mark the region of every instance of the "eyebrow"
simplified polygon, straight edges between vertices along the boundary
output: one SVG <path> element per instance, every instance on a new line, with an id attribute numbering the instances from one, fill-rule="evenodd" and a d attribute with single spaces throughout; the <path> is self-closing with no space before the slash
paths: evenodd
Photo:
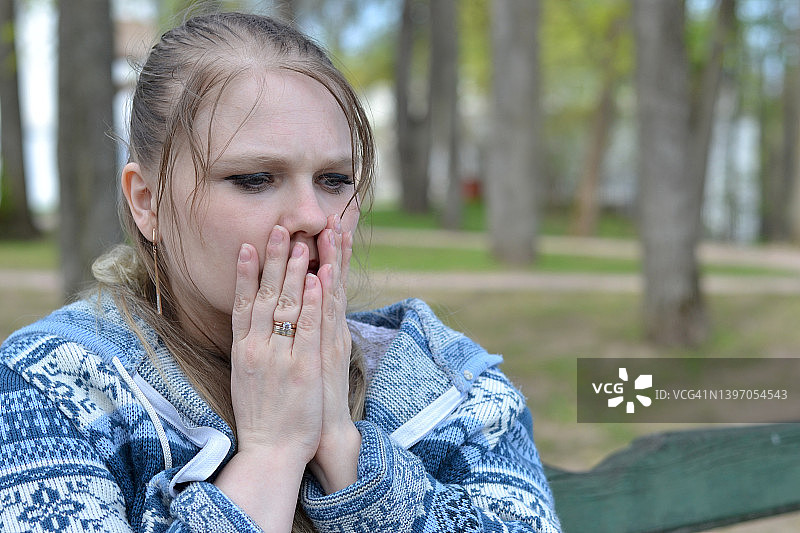
<path id="1" fill-rule="evenodd" d="M 212 164 L 212 169 L 220 171 L 227 171 L 251 167 L 262 167 L 278 169 L 285 169 L 292 166 L 292 159 L 279 156 L 259 154 L 240 154 L 227 157 L 223 154 Z M 317 169 L 343 169 L 341 168 L 353 169 L 354 165 L 352 156 L 349 154 L 342 157 L 321 160 L 321 164 L 314 164 Z"/>

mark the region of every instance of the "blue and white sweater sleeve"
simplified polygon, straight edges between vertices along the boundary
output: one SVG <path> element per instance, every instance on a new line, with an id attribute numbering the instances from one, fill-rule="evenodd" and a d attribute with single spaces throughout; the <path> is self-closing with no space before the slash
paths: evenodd
<path id="1" fill-rule="evenodd" d="M 301 495 L 304 509 L 321 533 L 338 531 L 407 532 L 532 532 L 557 533 L 561 531 L 554 509 L 554 504 L 532 437 L 532 421 L 524 399 L 499 370 L 491 369 L 476 379 L 466 400 L 425 438 L 407 451 L 395 443 L 386 432 L 371 422 L 362 421 L 357 423 L 362 435 L 362 446 L 358 467 L 358 483 L 340 491 L 326 496 L 315 479 L 307 478 Z"/>
<path id="2" fill-rule="evenodd" d="M 95 449 L 89 445 L 84 435 L 37 389 L 28 385 L 19 375 L 0 364 L 0 433 L 2 440 L 0 447 L 0 523 L 4 532 L 38 531 L 130 531 L 120 487 Z"/>
<path id="3" fill-rule="evenodd" d="M 81 346 L 50 337 L 41 337 L 33 341 L 25 338 L 18 346 L 16 364 L 0 365 L 0 530 L 10 532 L 213 532 L 262 531 L 259 527 L 212 484 L 205 482 L 191 483 L 173 499 L 167 495 L 170 478 L 177 468 L 162 471 L 161 448 L 144 409 L 113 369 Z"/>

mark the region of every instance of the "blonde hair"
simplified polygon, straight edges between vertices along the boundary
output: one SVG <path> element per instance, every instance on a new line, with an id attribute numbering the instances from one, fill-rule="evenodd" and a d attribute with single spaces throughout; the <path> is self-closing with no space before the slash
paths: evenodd
<path id="1" fill-rule="evenodd" d="M 201 142 L 195 127 L 195 117 L 203 103 L 215 104 L 225 87 L 247 66 L 258 66 L 268 70 L 288 70 L 306 75 L 322 84 L 334 96 L 350 125 L 356 190 L 350 202 L 370 199 L 375 165 L 374 140 L 367 116 L 353 88 L 320 47 L 293 27 L 268 17 L 241 13 L 214 13 L 190 18 L 178 27 L 166 32 L 152 49 L 140 72 L 132 101 L 129 138 L 130 160 L 158 176 L 156 205 L 159 211 L 165 198 L 173 210 L 170 179 L 180 147 L 188 147 L 196 172 L 195 202 L 199 198 L 211 163 L 207 143 Z M 147 349 L 154 355 L 132 317 L 139 316 L 156 331 L 198 392 L 236 432 L 235 420 L 231 404 L 229 347 L 209 347 L 194 340 L 177 320 L 177 304 L 171 284 L 172 274 L 167 265 L 180 262 L 164 260 L 167 253 L 182 260 L 182 250 L 165 250 L 159 245 L 158 265 L 153 261 L 151 241 L 140 232 L 126 203 L 122 202 L 119 216 L 132 244 L 119 246 L 96 261 L 92 269 L 101 290 L 109 292 Z M 363 418 L 365 386 L 362 358 L 355 342 L 351 355 L 350 384 L 350 407 L 353 420 Z M 293 531 L 313 531 L 313 527 L 298 507 Z M 156 313 L 155 271 L 158 271 L 163 314 Z"/>

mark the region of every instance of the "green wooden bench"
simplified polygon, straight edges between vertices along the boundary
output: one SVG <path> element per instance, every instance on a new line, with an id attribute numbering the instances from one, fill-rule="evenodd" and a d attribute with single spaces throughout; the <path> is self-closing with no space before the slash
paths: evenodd
<path id="1" fill-rule="evenodd" d="M 800 509 L 800 423 L 791 423 L 668 432 L 637 438 L 627 448 L 608 457 L 589 472 L 571 472 L 545 467 L 565 533 L 611 533 L 694 532 L 788 512 Z"/>

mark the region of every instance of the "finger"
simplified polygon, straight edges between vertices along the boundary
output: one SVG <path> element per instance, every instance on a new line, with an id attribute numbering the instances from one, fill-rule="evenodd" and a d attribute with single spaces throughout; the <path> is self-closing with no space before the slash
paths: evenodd
<path id="1" fill-rule="evenodd" d="M 349 355 L 349 350 L 344 337 L 347 327 L 345 319 L 346 307 L 346 300 L 342 286 L 334 282 L 334 267 L 330 264 L 324 264 L 317 273 L 322 287 L 322 297 L 321 352 L 324 356 L 333 357 L 344 351 Z"/>
<path id="2" fill-rule="evenodd" d="M 319 255 L 320 266 L 328 263 L 332 264 L 336 260 L 335 237 L 335 230 L 336 214 L 329 216 L 325 227 L 320 233 L 317 238 L 317 247 Z"/>
<path id="3" fill-rule="evenodd" d="M 317 247 L 319 255 L 319 259 L 320 265 L 332 263 L 336 258 L 335 239 L 333 230 L 329 228 L 325 228 L 317 237 Z"/>
<path id="4" fill-rule="evenodd" d="M 342 242 L 341 275 L 341 284 L 346 290 L 349 274 L 350 262 L 352 258 L 353 242 L 353 235 L 351 231 L 344 234 L 343 233 Z"/>
<path id="5" fill-rule="evenodd" d="M 336 256 L 335 260 L 332 264 L 333 268 L 332 270 L 333 276 L 335 304 L 338 318 L 343 322 L 346 310 L 345 279 L 342 274 L 343 273 L 344 249 L 344 238 L 341 221 L 341 217 L 337 214 L 334 221 L 335 225 L 334 238 L 336 250 Z"/>
<path id="6" fill-rule="evenodd" d="M 318 275 L 322 286 L 322 320 L 321 331 L 322 335 L 321 348 L 323 355 L 330 356 L 340 353 L 342 330 L 345 326 L 344 319 L 346 308 L 346 301 L 345 292 L 341 282 L 341 268 L 343 252 L 342 248 L 343 236 L 341 232 L 341 221 L 339 215 L 332 215 L 329 219 L 325 229 L 318 238 L 318 248 L 322 265 L 318 271 Z"/>
<path id="7" fill-rule="evenodd" d="M 275 226 L 271 232 L 266 248 L 264 264 L 261 275 L 261 281 L 253 308 L 252 323 L 251 330 L 265 335 L 271 330 L 273 317 L 284 281 L 290 242 L 288 231 L 281 226 Z"/>
<path id="8" fill-rule="evenodd" d="M 237 273 L 234 300 L 231 316 L 232 324 L 233 342 L 240 341 L 246 337 L 250 331 L 253 305 L 258 288 L 258 264 L 256 251 L 251 245 L 244 243 L 240 248 L 237 264 Z"/>
<path id="9" fill-rule="evenodd" d="M 329 264 L 333 267 L 332 275 L 334 284 L 341 284 L 341 269 L 343 252 L 342 247 L 343 240 L 341 220 L 338 214 L 334 214 L 329 217 L 326 227 L 321 233 L 318 238 L 318 248 L 320 255 L 320 265 Z"/>
<path id="10" fill-rule="evenodd" d="M 349 386 L 350 338 L 343 308 L 336 298 L 337 286 L 333 282 L 333 267 L 329 263 L 321 267 L 318 274 L 322 288 L 322 315 L 320 348 L 323 376 L 325 387 L 326 413 L 337 413 L 346 412 Z M 344 417 L 349 421 L 349 416 Z"/>
<path id="11" fill-rule="evenodd" d="M 340 216 L 337 214 L 334 221 L 334 240 L 336 252 L 336 256 L 333 264 L 334 282 L 338 287 L 341 283 L 342 248 L 343 238 L 341 220 Z"/>
<path id="12" fill-rule="evenodd" d="M 306 244 L 298 242 L 294 244 L 291 255 L 287 263 L 284 281 L 274 314 L 273 321 L 296 323 L 300 315 L 306 276 L 309 260 L 309 250 Z"/>
<path id="13" fill-rule="evenodd" d="M 322 293 L 322 332 L 323 342 L 332 341 L 334 337 L 337 314 L 337 308 L 335 298 L 335 294 L 336 288 L 334 282 L 333 267 L 329 262 L 321 266 L 317 274 L 321 285 Z"/>
<path id="14" fill-rule="evenodd" d="M 296 320 L 297 324 L 297 329 L 292 348 L 292 355 L 296 358 L 305 358 L 307 363 L 315 362 L 316 366 L 320 364 L 319 358 L 321 337 L 320 332 L 321 322 L 322 289 L 318 277 L 310 273 L 305 275 L 303 290 L 302 305 L 299 315 Z"/>

